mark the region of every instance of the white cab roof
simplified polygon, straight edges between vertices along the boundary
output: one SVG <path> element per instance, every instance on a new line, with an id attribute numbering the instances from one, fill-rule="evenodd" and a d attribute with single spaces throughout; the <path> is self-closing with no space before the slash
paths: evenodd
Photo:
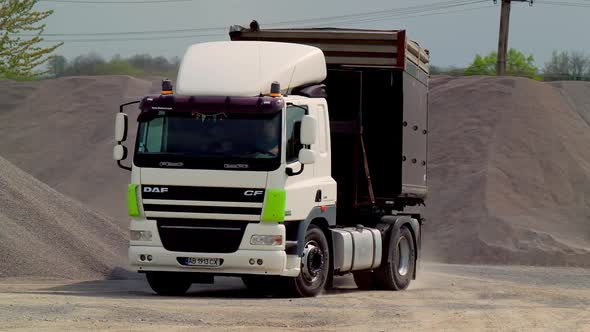
<path id="1" fill-rule="evenodd" d="M 278 81 L 283 92 L 302 85 L 322 82 L 326 77 L 326 65 L 323 53 L 319 48 L 298 44 L 271 42 L 245 41 L 230 41 L 226 42 L 215 42 L 196 44 L 189 47 L 182 60 L 177 79 L 176 93 L 181 95 L 222 96 L 257 96 L 261 94 L 269 94 L 272 81 Z"/>

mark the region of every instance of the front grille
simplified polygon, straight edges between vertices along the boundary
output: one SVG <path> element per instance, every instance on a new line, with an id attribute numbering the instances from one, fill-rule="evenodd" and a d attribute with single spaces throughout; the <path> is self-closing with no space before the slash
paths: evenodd
<path id="1" fill-rule="evenodd" d="M 175 200 L 213 201 L 239 202 L 262 203 L 264 199 L 265 189 L 251 188 L 241 188 L 209 187 L 175 186 L 165 186 L 142 184 L 142 199 Z"/>
<path id="2" fill-rule="evenodd" d="M 163 245 L 166 250 L 184 252 L 221 253 L 231 253 L 237 251 L 243 237 L 248 221 L 236 221 L 192 219 L 164 218 L 159 218 L 157 222 L 158 231 Z"/>
<path id="3" fill-rule="evenodd" d="M 262 208 L 240 207 L 212 206 L 202 206 L 180 205 L 173 205 L 151 204 L 144 204 L 144 210 L 147 212 L 175 212 L 198 213 L 221 214 L 230 214 L 253 215 L 260 215 L 262 212 Z"/>

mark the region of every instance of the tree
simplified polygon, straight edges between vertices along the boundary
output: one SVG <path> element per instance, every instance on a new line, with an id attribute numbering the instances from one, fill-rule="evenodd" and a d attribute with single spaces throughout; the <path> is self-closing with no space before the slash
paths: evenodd
<path id="1" fill-rule="evenodd" d="M 69 61 L 61 56 L 55 56 L 50 59 L 48 65 L 49 71 L 54 77 L 65 76 L 98 75 L 127 75 L 138 76 L 153 75 L 171 77 L 175 77 L 179 64 L 179 58 L 174 58 L 169 60 L 164 57 L 155 57 L 145 54 L 136 55 L 126 58 L 120 55 L 116 55 L 107 61 L 100 55 L 96 53 L 82 54 Z"/>
<path id="2" fill-rule="evenodd" d="M 48 70 L 49 74 L 56 78 L 59 77 L 64 76 L 67 66 L 67 60 L 64 56 L 58 55 L 50 57 L 50 58 L 48 62 Z"/>
<path id="3" fill-rule="evenodd" d="M 106 61 L 99 55 L 95 53 L 89 53 L 91 54 L 77 56 L 71 63 L 66 72 L 69 75 L 98 75 L 102 69 Z"/>
<path id="4" fill-rule="evenodd" d="M 39 0 L 0 0 L 0 76 L 7 78 L 18 78 L 29 77 L 42 74 L 34 71 L 39 66 L 49 61 L 51 53 L 58 47 L 62 45 L 61 43 L 48 47 L 41 47 L 37 45 L 43 41 L 41 35 L 45 28 L 45 24 L 40 24 L 44 19 L 51 15 L 54 11 L 36 11 L 32 9 Z"/>
<path id="5" fill-rule="evenodd" d="M 506 74 L 514 76 L 534 77 L 537 72 L 537 68 L 534 64 L 534 58 L 531 54 L 527 56 L 523 53 L 514 49 L 509 49 L 507 56 Z M 465 71 L 465 75 L 496 75 L 497 52 L 490 52 L 487 56 L 476 55 L 473 61 Z"/>
<path id="6" fill-rule="evenodd" d="M 534 63 L 534 58 L 531 54 L 527 56 L 523 53 L 511 48 L 508 52 L 507 71 L 509 75 L 529 77 L 531 78 L 535 76 L 538 70 Z"/>
<path id="7" fill-rule="evenodd" d="M 465 71 L 466 75 L 496 75 L 496 62 L 497 52 L 490 52 L 487 56 L 483 57 L 478 54 L 475 57 L 473 61 L 467 68 Z"/>
<path id="8" fill-rule="evenodd" d="M 555 77 L 559 78 L 560 77 L 567 78 L 571 75 L 570 64 L 570 57 L 567 51 L 558 52 L 557 50 L 554 50 L 551 59 L 545 64 L 544 71 L 545 76 Z"/>
<path id="9" fill-rule="evenodd" d="M 135 67 L 128 61 L 123 59 L 120 55 L 115 55 L 108 63 L 104 63 L 98 66 L 97 74 L 102 75 L 129 75 L 133 76 L 142 74 L 142 70 Z"/>
<path id="10" fill-rule="evenodd" d="M 590 76 L 590 57 L 582 52 L 576 51 L 569 52 L 565 51 L 559 52 L 554 50 L 551 59 L 545 64 L 544 71 L 545 80 L 573 80 L 588 79 Z"/>
<path id="11" fill-rule="evenodd" d="M 571 53 L 570 64 L 570 72 L 574 79 L 581 79 L 586 73 L 586 69 L 590 64 L 590 60 L 583 52 L 575 51 Z"/>
<path id="12" fill-rule="evenodd" d="M 438 75 L 459 76 L 463 76 L 465 71 L 465 68 L 461 68 L 453 66 L 443 67 L 434 65 L 430 65 L 430 74 L 433 75 Z"/>

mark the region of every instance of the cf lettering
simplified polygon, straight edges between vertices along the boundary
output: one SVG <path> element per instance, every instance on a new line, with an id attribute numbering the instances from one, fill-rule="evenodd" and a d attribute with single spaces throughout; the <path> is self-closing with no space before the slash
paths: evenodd
<path id="1" fill-rule="evenodd" d="M 263 191 L 257 190 L 248 190 L 244 192 L 245 197 L 246 196 L 258 196 L 263 194 Z"/>

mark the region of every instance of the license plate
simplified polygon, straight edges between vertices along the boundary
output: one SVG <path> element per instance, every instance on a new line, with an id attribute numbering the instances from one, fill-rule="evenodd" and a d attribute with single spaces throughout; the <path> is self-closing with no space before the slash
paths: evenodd
<path id="1" fill-rule="evenodd" d="M 185 259 L 185 265 L 192 266 L 217 267 L 221 265 L 220 259 L 218 258 L 209 258 L 193 257 L 189 257 Z"/>

